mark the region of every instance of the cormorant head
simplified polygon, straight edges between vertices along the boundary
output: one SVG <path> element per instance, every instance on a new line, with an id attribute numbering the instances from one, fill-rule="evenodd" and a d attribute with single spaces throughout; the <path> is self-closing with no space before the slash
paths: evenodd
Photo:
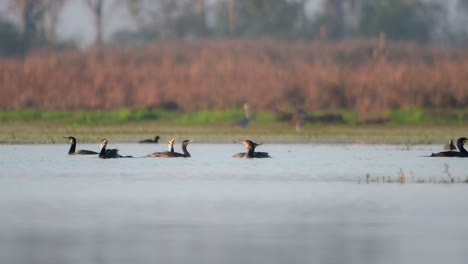
<path id="1" fill-rule="evenodd" d="M 173 138 L 168 141 L 169 145 L 173 145 L 175 141 L 175 139 Z"/>
<path id="2" fill-rule="evenodd" d="M 468 139 L 464 137 L 461 137 L 463 138 L 459 138 L 457 141 L 457 144 L 459 144 L 463 145 L 467 143 Z"/>
<path id="3" fill-rule="evenodd" d="M 67 136 L 69 137 L 63 137 L 69 140 L 69 143 L 76 143 L 76 138 L 71 136 Z"/>
<path id="4" fill-rule="evenodd" d="M 183 145 L 187 146 L 190 142 L 190 140 L 185 140 L 182 142 L 182 146 Z"/>
<path id="5" fill-rule="evenodd" d="M 157 143 L 160 138 L 159 136 L 156 136 L 154 140 L 156 143 Z"/>
<path id="6" fill-rule="evenodd" d="M 101 140 L 101 148 L 106 147 L 108 142 L 106 138 L 105 138 Z"/>
<path id="7" fill-rule="evenodd" d="M 245 145 L 243 146 L 247 146 L 245 147 L 249 149 L 254 149 L 258 146 L 262 144 L 263 143 L 258 144 L 250 140 L 238 140 Z"/>

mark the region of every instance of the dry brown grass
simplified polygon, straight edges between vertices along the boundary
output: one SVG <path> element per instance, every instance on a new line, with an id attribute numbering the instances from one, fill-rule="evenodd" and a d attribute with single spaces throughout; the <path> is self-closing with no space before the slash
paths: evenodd
<path id="1" fill-rule="evenodd" d="M 387 47 L 381 47 L 373 40 L 352 41 L 335 44 L 326 43 L 280 42 L 265 40 L 219 40 L 190 43 L 160 43 L 144 48 L 114 48 L 99 52 L 93 51 L 83 52 L 75 51 L 35 54 L 23 59 L 0 59 L 0 105 L 3 110 L 8 109 L 35 108 L 48 110 L 101 109 L 156 107 L 172 102 L 185 111 L 207 109 L 239 107 L 245 102 L 249 102 L 255 110 L 276 110 L 283 111 L 298 107 L 309 110 L 347 108 L 357 110 L 363 120 L 377 120 L 385 118 L 385 109 L 415 107 L 468 107 L 468 50 L 442 50 L 437 48 L 405 43 L 387 43 Z"/>

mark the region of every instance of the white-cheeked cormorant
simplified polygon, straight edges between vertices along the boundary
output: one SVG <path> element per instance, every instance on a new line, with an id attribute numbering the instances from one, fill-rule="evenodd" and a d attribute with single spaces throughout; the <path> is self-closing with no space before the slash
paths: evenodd
<path id="1" fill-rule="evenodd" d="M 123 156 L 118 153 L 118 149 L 106 149 L 108 142 L 108 140 L 104 138 L 104 139 L 101 140 L 101 150 L 99 154 L 99 158 L 105 159 L 116 158 L 130 158 L 133 156 Z"/>
<path id="2" fill-rule="evenodd" d="M 174 157 L 174 147 L 173 147 L 175 140 L 174 138 L 173 138 L 168 141 L 168 151 L 162 152 L 155 152 L 147 155 L 147 157 Z"/>
<path id="3" fill-rule="evenodd" d="M 250 140 L 241 140 L 239 141 L 245 145 L 248 150 L 248 152 L 243 152 L 235 154 L 233 157 L 240 158 L 271 158 L 267 152 L 255 152 L 255 148 L 263 143 L 258 144 Z"/>

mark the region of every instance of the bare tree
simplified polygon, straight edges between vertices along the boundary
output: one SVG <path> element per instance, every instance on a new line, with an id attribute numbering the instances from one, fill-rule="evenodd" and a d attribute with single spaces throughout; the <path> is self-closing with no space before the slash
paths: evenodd
<path id="1" fill-rule="evenodd" d="M 298 0 L 298 6 L 299 4 L 298 13 L 299 27 L 299 31 L 302 37 L 304 38 L 306 34 L 307 22 L 306 8 L 306 4 L 307 0 Z"/>
<path id="2" fill-rule="evenodd" d="M 237 26 L 237 17 L 236 4 L 236 0 L 229 0 L 229 31 L 231 36 L 235 34 Z"/>
<path id="3" fill-rule="evenodd" d="M 103 15 L 103 8 L 105 0 L 84 0 L 84 2 L 88 7 L 92 13 L 95 31 L 95 39 L 94 43 L 95 47 L 101 47 L 103 43 L 102 25 Z"/>
<path id="4" fill-rule="evenodd" d="M 346 8 L 351 10 L 356 9 L 363 0 L 322 0 L 323 5 L 325 13 L 327 23 L 326 27 L 329 34 L 332 38 L 339 40 L 343 38 L 345 34 L 346 16 L 346 11 L 345 13 Z"/>
<path id="5" fill-rule="evenodd" d="M 43 0 L 44 2 L 45 15 L 48 19 L 48 25 L 47 36 L 48 40 L 52 42 L 56 42 L 56 29 L 58 22 L 61 10 L 62 10 L 67 0 Z"/>
<path id="6" fill-rule="evenodd" d="M 126 3 L 128 12 L 134 19 L 140 29 L 145 29 L 156 33 L 157 37 L 161 39 L 186 38 L 191 38 L 199 36 L 204 36 L 206 33 L 206 0 L 157 0 L 127 0 L 121 3 Z"/>
<path id="7" fill-rule="evenodd" d="M 458 7 L 461 7 L 462 11 L 464 11 L 467 15 L 468 13 L 468 0 L 458 0 L 458 4 L 457 2 Z M 468 28 L 465 28 L 466 31 L 468 31 Z M 465 21 L 462 21 L 466 23 L 466 18 Z"/>
<path id="8" fill-rule="evenodd" d="M 206 21 L 205 4 L 205 0 L 197 0 L 197 8 L 199 19 L 199 33 L 201 36 L 205 36 L 206 34 Z"/>
<path id="9" fill-rule="evenodd" d="M 329 34 L 336 39 L 340 39 L 343 37 L 344 33 L 344 8 L 343 4 L 344 0 L 324 0 L 325 7 L 325 11 L 326 15 L 331 19 L 329 20 L 334 22 L 331 26 Z"/>
<path id="10" fill-rule="evenodd" d="M 10 3 L 10 7 L 15 11 L 19 19 L 20 27 L 22 33 L 26 36 L 32 36 L 36 33 L 37 27 L 37 22 L 42 14 L 41 1 L 33 0 L 12 0 L 8 3 Z"/>
<path id="11" fill-rule="evenodd" d="M 25 53 L 33 46 L 37 43 L 41 43 L 41 24 L 43 20 L 43 11 L 42 1 L 36 0 L 9 0 L 9 6 L 17 15 L 22 36 L 22 49 Z"/>

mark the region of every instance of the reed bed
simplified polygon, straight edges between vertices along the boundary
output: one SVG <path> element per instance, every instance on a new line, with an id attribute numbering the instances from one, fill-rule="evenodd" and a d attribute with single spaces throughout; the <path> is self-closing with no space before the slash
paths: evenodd
<path id="1" fill-rule="evenodd" d="M 375 122 L 388 119 L 388 109 L 426 108 L 466 108 L 468 104 L 468 49 L 445 49 L 408 43 L 390 43 L 380 44 L 373 40 L 348 41 L 340 43 L 312 42 L 277 42 L 269 40 L 209 40 L 193 42 L 158 43 L 145 47 L 131 47 L 109 48 L 105 50 L 65 51 L 58 53 L 36 53 L 20 59 L 0 59 L 0 110 L 25 109 L 58 110 L 96 110 L 157 108 L 181 111 L 195 111 L 239 108 L 247 101 L 255 111 L 293 111 L 300 108 L 308 111 L 342 109 L 351 109 L 358 113 L 361 122 Z"/>

